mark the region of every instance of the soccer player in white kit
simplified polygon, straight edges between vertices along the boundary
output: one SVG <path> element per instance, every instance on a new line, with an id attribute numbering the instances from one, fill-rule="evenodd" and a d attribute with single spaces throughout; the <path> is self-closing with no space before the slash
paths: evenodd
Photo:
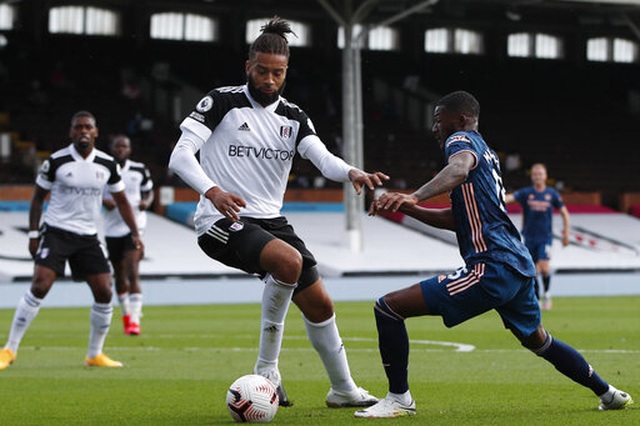
<path id="1" fill-rule="evenodd" d="M 199 246 L 207 255 L 225 264 L 259 276 L 264 282 L 259 353 L 254 372 L 270 379 L 278 387 L 281 406 L 291 405 L 283 388 L 278 366 L 286 313 L 292 300 L 301 310 L 310 342 L 320 356 L 331 382 L 331 388 L 326 398 L 328 407 L 359 407 L 373 405 L 379 400 L 356 385 L 351 376 L 346 354 L 336 323 L 333 303 L 317 271 L 315 259 L 280 211 L 295 152 L 309 160 L 329 179 L 341 182 L 351 181 L 359 194 L 364 186 L 372 189 L 390 178 L 381 172 L 368 173 L 351 166 L 331 153 L 317 135 L 310 120 L 302 110 L 282 97 L 289 57 L 289 48 L 286 36 L 292 32 L 288 22 L 275 17 L 262 28 L 262 33 L 251 45 L 245 67 L 248 83 L 244 86 L 215 88 L 201 99 L 192 113 L 180 125 L 182 133 L 171 155 L 169 167 L 194 189 L 201 194 L 194 220 Z"/>
<path id="2" fill-rule="evenodd" d="M 94 303 L 91 307 L 89 345 L 84 365 L 103 367 L 121 367 L 123 363 L 113 360 L 102 352 L 113 314 L 111 283 L 112 276 L 106 253 L 97 236 L 97 227 L 100 217 L 104 187 L 111 191 L 120 213 L 130 229 L 133 246 L 142 253 L 144 249 L 131 207 L 127 200 L 118 165 L 111 156 L 95 148 L 95 140 L 98 134 L 95 117 L 88 111 L 79 111 L 72 117 L 70 131 L 71 145 L 53 153 L 43 164 L 37 177 L 29 212 L 29 250 L 35 261 L 34 275 L 30 288 L 20 300 L 16 309 L 6 345 L 0 352 L 0 370 L 7 368 L 16 358 L 20 343 L 26 331 L 38 313 L 44 299 L 58 277 L 64 276 L 66 262 L 68 261 L 74 281 L 87 281 L 94 298 Z M 47 209 L 41 222 L 44 200 L 51 193 Z"/>
<path id="3" fill-rule="evenodd" d="M 113 265 L 116 295 L 121 308 L 124 331 L 127 335 L 139 335 L 141 331 L 140 326 L 142 311 L 143 299 L 139 273 L 140 253 L 133 244 L 130 230 L 122 218 L 110 193 L 105 191 L 103 201 L 105 209 L 104 221 L 105 237 L 110 260 Z M 149 170 L 143 163 L 130 160 L 132 150 L 130 139 L 125 135 L 118 135 L 113 138 L 110 147 L 111 153 L 120 166 L 122 178 L 125 184 L 125 193 L 134 213 L 139 232 L 142 235 L 146 227 L 147 219 L 146 211 L 151 205 L 154 199 L 153 184 Z"/>

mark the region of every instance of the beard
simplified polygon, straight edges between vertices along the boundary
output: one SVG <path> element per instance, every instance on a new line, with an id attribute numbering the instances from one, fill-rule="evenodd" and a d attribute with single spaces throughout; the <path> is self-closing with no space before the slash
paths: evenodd
<path id="1" fill-rule="evenodd" d="M 284 89 L 285 85 L 284 81 L 282 85 L 275 93 L 265 93 L 256 88 L 256 84 L 249 74 L 247 77 L 248 84 L 248 88 L 249 92 L 253 98 L 257 102 L 261 105 L 264 106 L 270 105 L 278 100 Z"/>
<path id="2" fill-rule="evenodd" d="M 91 143 L 92 142 L 88 141 L 81 140 L 76 142 L 76 147 L 78 151 L 82 151 L 84 152 L 90 149 L 91 145 Z"/>

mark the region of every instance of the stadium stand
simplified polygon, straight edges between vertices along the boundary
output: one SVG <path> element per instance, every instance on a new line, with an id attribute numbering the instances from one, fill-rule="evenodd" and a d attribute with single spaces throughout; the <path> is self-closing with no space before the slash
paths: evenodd
<path id="1" fill-rule="evenodd" d="M 519 5 L 520 22 L 506 17 L 510 2 L 456 0 L 436 3 L 426 11 L 406 17 L 394 26 L 399 32 L 400 51 L 362 50 L 364 167 L 383 170 L 393 176 L 392 187 L 416 188 L 441 166 L 442 156 L 429 135 L 430 106 L 436 96 L 461 88 L 474 92 L 482 102 L 481 130 L 503 158 L 509 153 L 518 153 L 523 167 L 506 176 L 508 190 L 529 182 L 524 170 L 533 162 L 544 161 L 562 192 L 600 192 L 603 205 L 623 211 L 621 195 L 640 191 L 640 180 L 629 174 L 640 161 L 640 152 L 635 147 L 635 129 L 639 111 L 635 101 L 640 93 L 638 54 L 630 63 L 586 61 L 586 41 L 593 36 L 637 40 L 632 27 L 612 18 L 624 16 L 633 23 L 640 19 L 638 9 L 624 5 L 598 6 L 583 2 L 551 6 L 548 1 Z M 110 7 L 124 15 L 120 37 L 48 34 L 45 9 L 54 5 L 44 2 L 20 2 L 15 4 L 17 27 L 0 33 L 6 36 L 8 43 L 0 52 L 0 61 L 10 77 L 1 81 L 0 124 L 13 143 L 10 161 L 2 164 L 1 183 L 31 183 L 39 162 L 66 138 L 66 118 L 76 109 L 90 109 L 97 115 L 102 134 L 101 144 L 106 144 L 108 135 L 126 130 L 139 112 L 153 128 L 133 138 L 140 159 L 150 166 L 157 185 L 180 185 L 179 181 L 166 173 L 166 160 L 177 135 L 177 124 L 202 92 L 220 84 L 242 83 L 246 45 L 242 39 L 246 20 L 276 13 L 311 24 L 311 47 L 294 47 L 286 97 L 304 106 L 332 151 L 341 152 L 341 98 L 342 52 L 335 47 L 337 25 L 319 4 L 311 1 L 304 12 L 295 1 L 256 2 L 251 13 L 239 11 L 227 0 L 206 5 L 193 1 L 171 3 L 124 1 Z M 219 18 L 219 40 L 212 43 L 188 43 L 172 40 L 152 40 L 148 35 L 150 15 L 170 8 Z M 482 54 L 424 53 L 424 29 L 439 28 L 466 28 L 484 34 Z M 563 58 L 556 60 L 506 55 L 507 35 L 519 32 L 560 35 L 564 41 Z M 290 186 L 339 188 L 317 179 L 317 172 L 302 161 L 295 162 Z M 379 22 L 418 3 L 413 1 L 380 1 L 367 18 L 367 23 Z M 131 96 L 131 82 L 135 83 L 135 96 Z M 88 6 L 100 6 L 97 2 L 86 1 Z M 340 13 L 339 2 L 332 3 Z"/>

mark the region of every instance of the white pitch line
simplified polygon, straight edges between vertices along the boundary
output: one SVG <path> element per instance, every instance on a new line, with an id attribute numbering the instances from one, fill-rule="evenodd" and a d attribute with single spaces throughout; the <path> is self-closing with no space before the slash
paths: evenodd
<path id="1" fill-rule="evenodd" d="M 473 345 L 468 344 L 453 342 L 442 341 L 424 340 L 409 340 L 410 344 L 417 345 L 428 345 L 439 346 L 452 347 L 456 348 L 455 352 L 470 352 L 475 350 L 477 348 Z M 348 341 L 359 341 L 372 342 L 376 342 L 379 340 L 372 338 L 343 338 L 343 340 Z"/>
<path id="2" fill-rule="evenodd" d="M 136 352 L 147 351 L 151 352 L 170 351 L 183 351 L 196 352 L 200 351 L 231 352 L 249 352 L 254 353 L 258 351 L 258 348 L 235 347 L 191 347 L 175 348 L 155 347 L 151 346 L 143 347 L 133 347 L 109 346 L 108 351 Z M 478 349 L 471 345 L 467 345 L 451 342 L 419 340 L 420 341 L 411 341 L 411 344 L 444 346 L 456 348 L 455 352 L 497 353 L 530 352 L 525 349 Z M 618 354 L 639 355 L 640 350 L 590 349 L 578 349 L 579 352 L 584 353 Z M 73 347 L 25 346 L 20 348 L 21 351 L 42 351 L 46 350 L 59 351 L 79 351 L 83 348 Z M 378 348 L 349 348 L 348 352 L 365 353 L 378 353 Z M 448 349 L 439 349 L 417 348 L 413 347 L 411 351 L 418 352 L 453 352 Z M 314 348 L 288 348 L 284 347 L 281 352 L 315 352 Z"/>

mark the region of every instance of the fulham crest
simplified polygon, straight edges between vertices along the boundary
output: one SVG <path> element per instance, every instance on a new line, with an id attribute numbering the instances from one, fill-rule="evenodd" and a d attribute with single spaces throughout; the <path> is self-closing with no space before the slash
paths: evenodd
<path id="1" fill-rule="evenodd" d="M 284 139 L 288 139 L 291 137 L 293 129 L 292 126 L 281 126 L 280 129 L 280 136 Z"/>

